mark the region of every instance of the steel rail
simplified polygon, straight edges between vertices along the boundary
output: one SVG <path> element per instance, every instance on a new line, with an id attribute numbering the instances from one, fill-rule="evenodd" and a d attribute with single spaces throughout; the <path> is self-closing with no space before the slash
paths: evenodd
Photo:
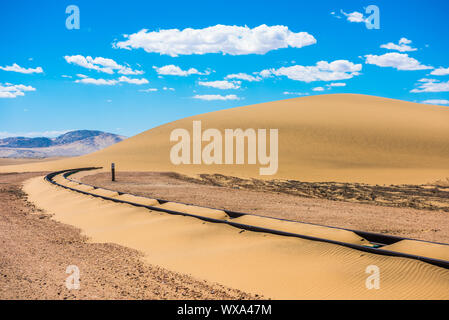
<path id="1" fill-rule="evenodd" d="M 428 241 L 388 235 L 349 229 L 302 222 L 291 220 L 257 215 L 226 210 L 221 210 L 230 216 L 230 220 L 217 219 L 163 208 L 161 207 L 141 204 L 125 200 L 118 199 L 89 192 L 63 185 L 53 180 L 54 177 L 61 174 L 66 180 L 98 189 L 99 188 L 116 192 L 120 195 L 129 193 L 121 192 L 84 183 L 68 178 L 70 176 L 81 171 L 101 169 L 101 167 L 86 167 L 84 168 L 70 169 L 53 172 L 46 175 L 44 179 L 54 185 L 83 194 L 119 203 L 129 204 L 138 207 L 142 207 L 154 211 L 164 212 L 169 214 L 187 216 L 214 223 L 223 223 L 239 229 L 273 234 L 284 236 L 301 238 L 308 240 L 329 243 L 346 247 L 361 251 L 388 256 L 400 257 L 414 259 L 444 268 L 449 270 L 449 261 L 394 251 L 382 249 L 383 246 L 395 243 L 402 240 L 411 240 L 434 244 L 449 246 L 449 244 Z M 265 218 L 319 226 L 350 231 L 362 237 L 372 244 L 378 247 L 373 247 L 349 243 L 283 231 L 234 222 L 231 220 L 244 215 L 256 216 Z M 190 205 L 185 203 L 160 199 L 155 199 L 161 204 L 169 202 Z M 135 196 L 142 197 L 138 195 L 130 194 Z"/>

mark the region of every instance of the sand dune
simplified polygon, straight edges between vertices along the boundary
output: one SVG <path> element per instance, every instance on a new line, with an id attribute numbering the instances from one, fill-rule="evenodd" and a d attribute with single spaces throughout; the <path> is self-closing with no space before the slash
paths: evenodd
<path id="1" fill-rule="evenodd" d="M 199 173 L 217 173 L 245 177 L 298 179 L 304 181 L 327 181 L 360 182 L 375 184 L 427 183 L 449 177 L 449 107 L 426 105 L 364 95 L 334 94 L 290 99 L 213 112 L 183 119 L 154 128 L 103 150 L 86 156 L 47 163 L 0 167 L 0 171 L 27 171 L 52 170 L 94 165 L 109 167 L 111 162 L 115 162 L 118 170 L 131 171 L 175 171 L 191 175 Z M 168 141 L 171 131 L 179 127 L 192 131 L 192 120 L 201 120 L 203 129 L 216 128 L 222 131 L 227 128 L 232 129 L 262 128 L 279 130 L 279 168 L 275 176 L 259 176 L 260 164 L 244 165 L 172 165 L 169 158 L 170 149 L 176 143 Z"/>
<path id="2" fill-rule="evenodd" d="M 252 293 L 262 294 L 266 297 L 285 299 L 390 299 L 448 299 L 449 270 L 411 259 L 384 256 L 362 252 L 333 244 L 241 230 L 227 225 L 208 222 L 190 217 L 171 215 L 125 204 L 120 204 L 81 194 L 55 186 L 38 177 L 28 181 L 24 187 L 31 201 L 41 208 L 55 215 L 53 219 L 79 227 L 95 242 L 113 242 L 145 252 L 146 261 L 172 270 L 190 274 L 197 278 L 216 282 Z M 368 277 L 366 267 L 376 265 L 380 271 L 380 290 L 368 290 L 365 284 Z"/>
<path id="3" fill-rule="evenodd" d="M 432 258 L 449 261 L 449 252 L 448 245 L 443 245 L 425 242 L 413 240 L 402 240 L 398 242 L 384 247 L 383 249 L 397 252 L 401 252 L 416 255 L 420 255 L 431 256 Z"/>
<path id="4" fill-rule="evenodd" d="M 57 157 L 55 158 L 5 158 L 0 158 L 0 166 L 10 166 L 15 167 L 13 166 L 19 165 L 35 163 L 40 163 L 44 162 L 53 161 L 60 159 L 65 159 L 63 158 Z"/>
<path id="5" fill-rule="evenodd" d="M 116 197 L 114 197 L 120 200 L 127 201 L 128 201 L 144 205 L 151 206 L 157 205 L 160 203 L 156 200 L 143 197 L 136 196 L 128 194 L 124 194 Z"/>
<path id="6" fill-rule="evenodd" d="M 360 245 L 365 245 L 369 243 L 364 239 L 353 232 L 341 229 L 327 228 L 320 226 L 309 224 L 299 223 L 274 219 L 270 219 L 265 217 L 246 215 L 232 220 L 235 222 L 259 227 L 304 235 L 312 237 L 321 238 Z"/>

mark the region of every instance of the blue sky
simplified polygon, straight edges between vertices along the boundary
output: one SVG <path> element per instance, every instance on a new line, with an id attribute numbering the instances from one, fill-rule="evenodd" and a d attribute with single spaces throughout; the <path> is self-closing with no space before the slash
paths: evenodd
<path id="1" fill-rule="evenodd" d="M 417 102 L 430 102 L 449 105 L 449 25 L 448 20 L 449 2 L 445 1 L 237 1 L 41 1 L 18 1 L 1 1 L 0 8 L 0 23 L 3 44 L 0 53 L 0 137 L 15 135 L 54 135 L 72 129 L 96 129 L 130 136 L 161 124 L 191 115 L 228 108 L 307 95 L 335 93 L 360 93 Z M 74 4 L 80 9 L 80 28 L 69 30 L 66 26 L 66 7 Z M 380 29 L 368 29 L 364 21 L 369 16 L 364 9 L 369 5 L 376 5 L 380 12 Z"/>

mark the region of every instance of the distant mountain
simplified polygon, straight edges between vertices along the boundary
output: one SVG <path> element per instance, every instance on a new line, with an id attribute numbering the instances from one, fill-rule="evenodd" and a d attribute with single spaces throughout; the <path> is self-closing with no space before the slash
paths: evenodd
<path id="1" fill-rule="evenodd" d="M 54 145 L 59 145 L 71 143 L 77 141 L 78 141 L 92 137 L 103 135 L 104 136 L 118 137 L 120 136 L 114 134 L 102 132 L 103 131 L 87 130 L 78 130 L 76 131 L 71 131 L 54 138 Z M 121 141 L 122 140 L 118 140 L 117 142 Z"/>
<path id="2" fill-rule="evenodd" d="M 31 148 L 44 147 L 48 147 L 52 145 L 52 139 L 44 137 L 33 138 L 21 137 L 11 137 L 9 138 L 1 139 L 0 142 L 0 147 L 21 148 Z"/>
<path id="3" fill-rule="evenodd" d="M 32 138 L 22 137 L 11 137 L 0 140 L 0 157 L 17 158 L 35 158 L 60 157 L 79 156 L 99 150 L 121 141 L 127 137 L 109 133 L 93 130 L 78 130 L 65 133 L 55 138 L 41 137 Z"/>

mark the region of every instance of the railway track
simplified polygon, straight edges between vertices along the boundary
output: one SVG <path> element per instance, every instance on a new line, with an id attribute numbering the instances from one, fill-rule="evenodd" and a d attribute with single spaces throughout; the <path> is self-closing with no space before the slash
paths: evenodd
<path id="1" fill-rule="evenodd" d="M 366 252 L 388 256 L 402 257 L 421 261 L 444 268 L 449 269 L 449 244 L 432 242 L 382 234 L 361 231 L 294 221 L 226 210 L 220 210 L 211 208 L 195 206 L 183 203 L 159 199 L 153 199 L 102 188 L 80 182 L 69 177 L 81 171 L 101 169 L 97 167 L 87 167 L 53 172 L 45 176 L 45 180 L 54 185 L 83 194 L 100 198 L 110 201 L 127 204 L 139 207 L 144 207 L 150 210 L 163 212 L 175 215 L 189 216 L 209 222 L 226 224 L 239 229 L 274 234 L 284 236 L 301 238 L 314 241 L 326 242 Z M 426 246 L 430 248 L 431 253 L 428 257 L 414 253 L 413 246 Z M 391 249 L 404 247 L 405 243 L 405 250 L 397 251 Z"/>

